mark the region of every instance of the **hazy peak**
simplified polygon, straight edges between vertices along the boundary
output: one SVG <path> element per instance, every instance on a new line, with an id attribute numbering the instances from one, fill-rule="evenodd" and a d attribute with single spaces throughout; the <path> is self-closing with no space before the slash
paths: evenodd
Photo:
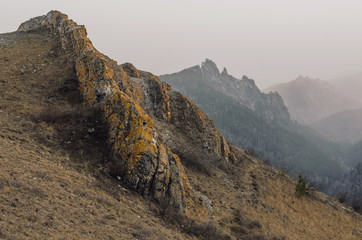
<path id="1" fill-rule="evenodd" d="M 247 82 L 248 82 L 248 83 L 253 85 L 257 88 L 256 84 L 255 86 L 255 81 L 253 79 L 249 78 L 245 75 L 243 75 L 242 80 L 242 81 Z"/>
<path id="2" fill-rule="evenodd" d="M 227 69 L 224 67 L 221 73 L 223 75 L 228 75 Z"/>
<path id="3" fill-rule="evenodd" d="M 308 76 L 299 75 L 294 81 L 303 81 L 318 82 L 325 82 L 323 81 L 322 80 L 317 78 L 313 78 Z"/>
<path id="4" fill-rule="evenodd" d="M 211 60 L 206 58 L 204 62 L 201 63 L 201 68 L 203 71 L 216 73 L 218 75 L 220 74 L 219 70 L 216 64 L 216 63 Z"/>
<path id="5" fill-rule="evenodd" d="M 190 68 L 182 71 L 182 77 L 178 76 L 178 73 L 159 76 L 162 80 L 172 84 L 174 89 L 182 91 L 187 95 L 191 92 L 195 82 L 201 83 L 202 82 L 212 89 L 222 93 L 226 96 L 231 97 L 236 103 L 244 106 L 254 111 L 261 116 L 268 120 L 273 120 L 278 119 L 289 120 L 290 116 L 281 98 L 278 94 L 266 94 L 262 93 L 255 84 L 254 80 L 250 79 L 246 76 L 243 76 L 242 79 L 238 79 L 228 74 L 227 69 L 224 67 L 221 74 L 216 64 L 211 59 L 207 59 L 201 64 L 201 68 L 198 73 L 200 74 L 196 76 L 192 68 Z M 186 85 L 187 79 L 190 80 L 192 87 Z M 190 95 L 194 100 L 198 96 Z"/>
<path id="6" fill-rule="evenodd" d="M 264 92 L 278 92 L 282 97 L 293 119 L 303 124 L 309 124 L 313 122 L 318 121 L 324 118 L 340 111 L 356 108 L 358 107 L 357 102 L 340 93 L 336 87 L 323 80 L 300 75 L 296 79 L 286 83 L 281 83 L 264 90 Z"/>

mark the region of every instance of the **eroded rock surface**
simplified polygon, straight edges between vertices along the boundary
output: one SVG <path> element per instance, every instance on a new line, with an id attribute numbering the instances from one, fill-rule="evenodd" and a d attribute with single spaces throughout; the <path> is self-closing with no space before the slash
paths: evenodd
<path id="1" fill-rule="evenodd" d="M 193 103 L 180 93 L 172 91 L 171 87 L 152 74 L 138 70 L 130 63 L 119 65 L 96 50 L 88 38 L 85 27 L 77 24 L 65 15 L 57 11 L 51 11 L 47 15 L 34 18 L 20 25 L 18 32 L 29 31 L 39 29 L 45 29 L 53 32 L 59 36 L 59 40 L 62 51 L 68 52 L 74 59 L 79 88 L 85 104 L 98 106 L 102 112 L 108 128 L 108 141 L 112 150 L 114 165 L 121 176 L 122 180 L 127 186 L 143 195 L 160 202 L 166 199 L 169 204 L 185 212 L 195 207 L 199 200 L 189 181 L 179 157 L 172 150 L 176 144 L 180 147 L 184 142 L 195 145 L 207 152 L 219 156 L 222 162 L 235 158 L 223 136 L 217 130 L 213 121 L 208 117 Z"/>

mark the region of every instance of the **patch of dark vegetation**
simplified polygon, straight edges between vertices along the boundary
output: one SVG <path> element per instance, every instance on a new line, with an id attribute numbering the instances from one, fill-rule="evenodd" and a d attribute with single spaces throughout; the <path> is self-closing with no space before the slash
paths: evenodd
<path id="1" fill-rule="evenodd" d="M 67 152 L 71 154 L 72 159 L 88 159 L 93 161 L 92 164 L 103 164 L 110 159 L 109 152 L 109 147 L 107 143 L 107 127 L 102 117 L 99 106 L 94 106 L 90 107 L 82 104 L 77 104 L 69 109 L 65 109 L 55 106 L 49 106 L 45 107 L 40 111 L 32 116 L 33 121 L 39 123 L 44 123 L 54 131 L 54 134 L 46 134 L 47 128 L 42 127 L 38 133 L 38 139 L 45 144 L 54 144 L 62 146 Z"/>
<path id="2" fill-rule="evenodd" d="M 340 192 L 339 192 L 336 197 L 339 202 L 342 203 L 346 203 L 348 194 L 348 192 L 344 191 Z"/>
<path id="3" fill-rule="evenodd" d="M 215 168 L 218 162 L 225 161 L 219 157 L 215 154 L 213 155 L 209 153 L 202 149 L 187 143 L 177 143 L 173 145 L 172 151 L 180 157 L 182 163 L 187 167 L 207 175 L 208 176 L 213 176 Z"/>
<path id="4" fill-rule="evenodd" d="M 119 178 L 124 175 L 123 168 L 124 170 L 124 166 L 121 161 L 107 161 L 105 164 L 105 169 L 107 173 L 111 176 L 115 178 Z"/>
<path id="5" fill-rule="evenodd" d="M 72 144 L 72 146 L 77 145 L 74 143 L 84 140 L 88 140 L 89 143 L 100 144 L 98 143 L 106 142 L 107 136 L 107 131 L 106 126 L 102 118 L 100 110 L 97 106 L 90 107 L 79 104 L 74 106 L 68 110 L 64 110 L 58 107 L 53 106 L 49 107 L 46 107 L 34 116 L 34 120 L 51 124 L 58 130 L 59 137 L 67 144 Z"/>
<path id="6" fill-rule="evenodd" d="M 355 212 L 362 214 L 362 199 L 358 198 L 354 198 L 356 199 L 353 199 L 351 205 Z"/>
<path id="7" fill-rule="evenodd" d="M 211 221 L 209 222 L 199 222 L 194 220 L 187 217 L 176 209 L 169 207 L 162 210 L 161 213 L 161 217 L 169 224 L 174 226 L 182 232 L 191 235 L 195 236 L 199 239 L 216 240 L 229 240 L 233 237 L 224 232 L 216 223 Z"/>
<path id="8" fill-rule="evenodd" d="M 248 155 L 252 156 L 256 156 L 257 154 L 255 149 L 250 147 L 249 148 L 245 150 L 245 153 Z"/>
<path id="9" fill-rule="evenodd" d="M 271 166 L 271 160 L 267 158 L 266 158 L 262 160 L 265 165 Z"/>
<path id="10" fill-rule="evenodd" d="M 208 176 L 211 176 L 215 174 L 215 170 L 219 169 L 226 173 L 231 175 L 235 172 L 235 168 L 234 163 L 230 159 L 229 161 L 222 157 L 221 157 L 214 153 L 210 153 L 203 149 L 189 143 L 175 143 L 172 147 L 172 151 L 179 156 L 183 165 L 194 170 L 204 174 Z"/>
<path id="11" fill-rule="evenodd" d="M 70 104 L 75 105 L 82 103 L 82 97 L 79 92 L 78 87 L 78 79 L 77 81 L 75 74 L 74 65 L 68 58 L 63 60 L 67 62 L 65 64 L 69 71 L 67 71 L 69 75 L 64 82 L 62 87 L 61 87 L 54 92 L 53 95 L 61 97 L 65 97 Z"/>
<path id="12" fill-rule="evenodd" d="M 304 197 L 307 193 L 307 186 L 306 182 L 301 173 L 298 175 L 298 179 L 297 182 L 295 186 L 295 193 L 298 198 L 300 198 Z"/>
<path id="13" fill-rule="evenodd" d="M 241 212 L 236 210 L 235 212 L 234 210 L 234 220 L 233 218 L 232 224 L 230 228 L 231 231 L 233 236 L 237 239 L 256 240 L 254 239 L 267 240 L 282 240 L 286 238 L 284 237 L 266 236 L 260 235 L 260 233 L 262 226 L 258 221 L 251 221 L 245 218 L 241 213 Z"/>

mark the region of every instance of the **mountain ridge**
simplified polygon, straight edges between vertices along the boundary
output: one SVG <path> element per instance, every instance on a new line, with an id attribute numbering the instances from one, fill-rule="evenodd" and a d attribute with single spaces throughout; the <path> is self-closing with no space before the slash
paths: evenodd
<path id="1" fill-rule="evenodd" d="M 263 90 L 263 92 L 278 92 L 282 97 L 287 107 L 291 114 L 292 119 L 297 121 L 302 124 L 309 124 L 320 120 L 335 113 L 345 110 L 358 108 L 359 104 L 352 99 L 350 99 L 342 94 L 333 86 L 329 83 L 320 79 L 315 79 L 308 77 L 299 76 L 298 78 L 289 82 L 278 84 Z"/>
<path id="2" fill-rule="evenodd" d="M 0 159 L 0 237 L 7 239 L 77 238 L 82 239 L 198 239 L 323 239 L 332 236 L 344 236 L 350 239 L 359 239 L 362 234 L 360 216 L 349 208 L 320 192 L 311 190 L 305 198 L 300 199 L 295 196 L 295 180 L 284 173 L 265 164 L 260 160 L 225 142 L 214 126 L 213 121 L 180 93 L 172 91 L 168 85 L 160 83 L 152 74 L 137 69 L 131 64 L 120 65 L 95 51 L 84 36 L 84 29 L 64 20 L 66 16 L 58 12 L 51 12 L 50 22 L 40 16 L 36 22 L 46 24 L 40 28 L 0 35 L 0 97 Z M 148 186 L 155 188 L 143 187 L 152 169 L 147 167 L 155 161 L 152 151 L 143 150 L 154 143 L 157 147 L 158 159 L 173 167 L 170 171 L 159 162 L 157 172 Z M 184 172 L 196 198 L 181 194 L 181 199 L 177 197 L 183 188 L 182 183 L 186 183 Z M 165 182 L 156 182 L 163 175 L 172 182 L 160 202 L 155 194 L 164 192 Z M 159 134 L 149 142 L 149 131 Z M 134 170 L 133 175 L 125 175 L 124 170 Z M 130 158 L 119 158 L 119 154 L 130 154 Z M 183 200 L 190 201 L 183 212 Z M 136 177 L 140 178 L 137 184 L 133 181 Z M 53 29 L 60 22 L 62 27 Z M 153 192 L 146 195 L 147 188 Z M 182 206 L 173 205 L 179 201 Z"/>
<path id="3" fill-rule="evenodd" d="M 261 114 L 252 109 L 251 103 L 259 102 L 263 103 L 270 95 L 270 98 L 280 99 L 281 102 L 275 101 L 279 107 L 268 109 L 268 104 L 264 105 L 266 110 L 261 113 L 267 113 L 276 109 L 286 109 L 281 98 L 278 93 L 265 94 L 261 94 L 254 81 L 245 77 L 241 81 L 228 75 L 226 79 L 220 77 L 220 73 L 215 63 L 210 60 L 206 60 L 203 64 L 204 70 L 199 66 L 195 66 L 176 73 L 165 75 L 161 75 L 160 79 L 170 84 L 175 89 L 183 93 L 197 103 L 203 111 L 204 111 L 214 119 L 216 124 L 230 142 L 242 148 L 250 149 L 258 156 L 269 160 L 273 166 L 280 168 L 287 168 L 294 174 L 301 172 L 306 174 L 313 175 L 313 171 L 325 176 L 332 176 L 336 177 L 341 170 L 336 161 L 325 152 L 320 149 L 319 145 L 330 145 L 323 141 L 315 134 L 301 134 L 301 127 L 291 121 L 288 114 L 281 118 L 271 121 L 268 114 Z M 244 102 L 243 99 L 252 96 L 251 100 Z M 273 114 L 277 115 L 281 112 L 277 110 Z M 328 175 L 327 165 L 331 167 Z M 234 96 L 241 93 L 240 97 Z"/>
<path id="4" fill-rule="evenodd" d="M 43 27 L 53 29 L 59 36 L 61 40 L 61 49 L 75 53 L 75 67 L 81 93 L 86 105 L 93 106 L 99 106 L 107 124 L 108 130 L 108 141 L 112 148 L 115 165 L 119 166 L 122 179 L 126 185 L 144 195 L 151 195 L 157 201 L 169 196 L 170 204 L 185 211 L 193 206 L 196 194 L 189 183 L 179 158 L 161 142 L 160 133 L 154 126 L 154 122 L 143 109 L 156 116 L 158 120 L 172 123 L 185 131 L 191 142 L 197 141 L 192 139 L 195 133 L 187 134 L 195 129 L 185 129 L 180 118 L 187 120 L 196 115 L 192 122 L 206 129 L 207 137 L 201 142 L 209 146 L 205 149 L 228 159 L 232 155 L 226 142 L 216 129 L 211 120 L 194 105 L 181 95 L 175 95 L 170 92 L 171 88 L 160 82 L 158 78 L 149 73 L 139 71 L 129 64 L 118 67 L 116 62 L 101 54 L 94 48 L 87 36 L 85 27 L 77 24 L 59 12 L 53 11 L 44 16 L 34 18 L 20 25 L 18 32 L 23 32 L 37 29 Z M 195 109 L 187 115 L 170 114 L 177 111 L 172 103 L 173 99 L 180 104 L 189 104 L 189 109 Z M 153 96 L 143 95 L 149 87 L 153 88 Z M 135 79 L 141 77 L 146 80 L 140 85 Z M 199 136 L 204 135 L 200 131 Z M 147 103 L 147 99 L 152 101 Z"/>
<path id="5" fill-rule="evenodd" d="M 254 111 L 265 118 L 270 121 L 289 121 L 290 117 L 287 109 L 284 105 L 283 101 L 279 94 L 271 93 L 273 94 L 265 94 L 260 91 L 255 84 L 254 80 L 247 78 L 249 77 L 244 76 L 240 79 L 235 78 L 227 73 L 227 69 L 224 67 L 221 73 L 216 64 L 211 59 L 205 59 L 205 61 L 198 65 L 182 70 L 183 71 L 187 71 L 187 70 L 199 72 L 202 76 L 202 78 L 205 82 L 209 82 L 212 87 L 217 91 L 219 91 L 236 100 L 240 104 L 245 106 Z M 170 74 L 160 75 L 161 80 L 167 78 Z"/>

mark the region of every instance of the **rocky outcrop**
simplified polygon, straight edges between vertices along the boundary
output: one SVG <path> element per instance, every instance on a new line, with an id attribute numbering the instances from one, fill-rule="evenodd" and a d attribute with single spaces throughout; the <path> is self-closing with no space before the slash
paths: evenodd
<path id="1" fill-rule="evenodd" d="M 269 121 L 290 121 L 290 115 L 279 94 L 275 93 L 265 94 L 260 91 L 253 80 L 243 76 L 242 79 L 238 79 L 228 74 L 227 70 L 225 67 L 221 73 L 217 66 L 213 61 L 206 59 L 200 66 L 196 66 L 189 68 L 177 73 L 160 76 L 161 80 L 174 84 L 175 87 L 185 84 L 190 84 L 188 83 L 181 83 L 184 81 L 181 77 L 176 84 L 174 78 L 177 78 L 178 74 L 182 73 L 183 78 L 191 78 L 195 81 L 201 81 L 216 91 L 220 92 L 231 98 L 236 102 L 243 106 L 245 106 L 255 112 L 260 116 Z M 177 88 L 177 90 L 184 92 L 188 95 L 192 95 L 187 93 L 187 86 L 185 87 Z"/>
<path id="2" fill-rule="evenodd" d="M 77 24 L 65 15 L 57 11 L 51 11 L 47 15 L 31 19 L 20 26 L 18 31 L 26 31 L 44 28 L 58 35 L 62 51 L 68 52 L 74 59 L 79 88 L 86 105 L 98 106 L 102 112 L 108 128 L 108 141 L 112 150 L 114 163 L 124 183 L 130 188 L 159 202 L 167 199 L 169 204 L 183 211 L 193 208 L 198 201 L 195 193 L 186 176 L 182 161 L 172 150 L 174 144 L 186 141 L 220 157 L 224 161 L 235 158 L 223 136 L 217 130 L 213 121 L 200 111 L 198 107 L 180 93 L 174 92 L 168 84 L 161 82 L 159 78 L 149 73 L 137 70 L 133 65 L 128 63 L 120 65 L 97 51 L 87 37 L 86 27 Z"/>
<path id="3" fill-rule="evenodd" d="M 216 65 L 213 61 L 206 59 L 201 65 L 201 69 L 204 80 L 209 82 L 216 89 L 231 97 L 242 105 L 247 107 L 266 119 L 271 121 L 280 119 L 289 120 L 290 118 L 289 113 L 283 102 L 282 98 L 277 93 L 267 94 L 262 93 L 255 84 L 254 80 L 247 78 L 249 77 L 243 76 L 241 80 L 236 78 L 231 75 L 229 75 L 226 68 L 220 73 Z"/>

